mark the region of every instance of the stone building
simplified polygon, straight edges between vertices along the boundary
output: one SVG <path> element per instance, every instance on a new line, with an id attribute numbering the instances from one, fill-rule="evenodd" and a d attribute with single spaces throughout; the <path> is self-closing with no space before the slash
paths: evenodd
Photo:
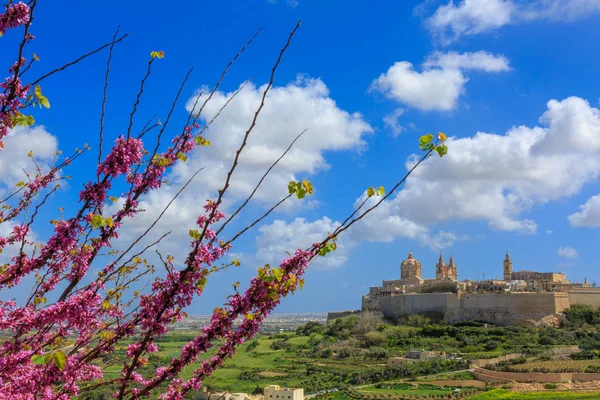
<path id="1" fill-rule="evenodd" d="M 422 266 L 419 261 L 414 259 L 412 252 L 409 252 L 407 259 L 401 263 L 401 280 L 405 282 L 403 283 L 408 285 L 421 284 L 423 283 L 422 274 Z"/>
<path id="2" fill-rule="evenodd" d="M 528 270 L 513 271 L 513 263 L 509 253 L 507 252 L 503 263 L 504 267 L 504 281 L 524 281 L 528 283 L 532 289 L 540 288 L 545 290 L 552 291 L 551 288 L 555 289 L 564 285 L 570 285 L 570 282 L 564 273 L 550 272 L 540 272 Z M 578 284 L 579 286 L 583 284 Z"/>
<path id="3" fill-rule="evenodd" d="M 436 280 L 446 280 L 457 281 L 458 279 L 457 267 L 452 256 L 450 256 L 449 263 L 447 266 L 445 263 L 441 253 L 439 259 L 436 265 Z"/>
<path id="4" fill-rule="evenodd" d="M 507 251 L 503 263 L 503 280 L 466 281 L 458 281 L 457 267 L 452 256 L 447 266 L 441 254 L 435 267 L 435 279 L 423 279 L 422 274 L 422 265 L 410 252 L 408 258 L 401 263 L 401 279 L 383 281 L 382 286 L 372 287 L 362 299 L 362 311 L 381 312 L 385 317 L 396 318 L 409 314 L 430 313 L 443 314 L 445 320 L 452 322 L 466 320 L 481 320 L 499 324 L 513 324 L 523 320 L 537 321 L 549 315 L 560 313 L 574 304 L 587 304 L 600 309 L 600 290 L 587 283 L 572 283 L 568 281 L 565 274 L 556 272 L 514 271 L 512 259 Z"/>
<path id="5" fill-rule="evenodd" d="M 304 400 L 304 390 L 300 388 L 283 388 L 277 385 L 270 385 L 264 388 L 264 400 Z"/>

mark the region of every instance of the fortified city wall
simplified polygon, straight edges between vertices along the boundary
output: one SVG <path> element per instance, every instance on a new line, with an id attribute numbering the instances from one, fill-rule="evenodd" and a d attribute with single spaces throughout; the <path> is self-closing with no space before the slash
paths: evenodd
<path id="1" fill-rule="evenodd" d="M 421 314 L 431 312 L 443 313 L 445 321 L 452 322 L 471 320 L 480 320 L 498 324 L 507 325 L 514 324 L 521 320 L 538 320 L 546 316 L 559 313 L 569 307 L 569 294 L 561 292 L 543 293 L 463 293 L 459 294 L 447 293 L 413 294 L 399 294 L 392 296 L 379 297 L 379 309 L 385 316 L 395 318 L 410 314 Z M 365 299 L 372 308 L 372 301 Z M 369 308 L 373 311 L 377 309 Z"/>

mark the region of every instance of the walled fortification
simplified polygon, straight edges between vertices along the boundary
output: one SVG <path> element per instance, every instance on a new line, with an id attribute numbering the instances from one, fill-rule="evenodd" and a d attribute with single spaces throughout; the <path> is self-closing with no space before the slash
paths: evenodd
<path id="1" fill-rule="evenodd" d="M 545 316 L 560 313 L 570 306 L 569 293 L 559 292 L 533 293 L 524 292 L 522 293 L 442 293 L 412 294 L 397 294 L 389 296 L 378 296 L 376 300 L 367 296 L 363 299 L 363 311 L 381 311 L 385 317 L 396 318 L 411 314 L 424 314 L 433 312 L 443 314 L 446 321 L 451 322 L 470 320 L 480 320 L 502 325 L 516 324 L 523 320 L 539 320 Z"/>
<path id="2" fill-rule="evenodd" d="M 475 368 L 472 374 L 479 380 L 490 382 L 528 382 L 551 383 L 556 383 L 578 381 L 595 381 L 600 380 L 600 373 L 527 373 L 505 372 L 494 371 L 480 368 Z"/>
<path id="3" fill-rule="evenodd" d="M 441 254 L 436 267 L 436 279 L 422 279 L 422 264 L 409 252 L 408 258 L 401 263 L 401 279 L 384 280 L 381 286 L 371 287 L 369 293 L 362 298 L 362 311 L 381 312 L 385 317 L 396 318 L 406 315 L 435 313 L 443 315 L 447 322 L 456 322 L 470 320 L 485 321 L 502 325 L 518 324 L 532 327 L 557 324 L 560 320 L 557 315 L 575 304 L 584 304 L 600 309 L 600 289 L 588 284 L 586 279 L 583 283 L 571 283 L 562 272 L 513 271 L 513 261 L 507 252 L 503 261 L 504 271 L 504 280 L 458 281 L 457 274 L 457 265 L 451 256 L 449 265 L 445 264 Z"/>
<path id="4" fill-rule="evenodd" d="M 600 308 L 600 288 L 593 288 L 591 289 L 573 289 L 568 291 L 569 298 L 570 304 L 583 304 L 588 305 L 596 309 Z"/>

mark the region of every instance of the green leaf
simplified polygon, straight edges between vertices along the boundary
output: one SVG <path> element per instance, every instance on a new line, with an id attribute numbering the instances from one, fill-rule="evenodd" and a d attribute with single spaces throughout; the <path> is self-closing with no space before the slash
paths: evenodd
<path id="1" fill-rule="evenodd" d="M 426 134 L 428 135 L 421 136 L 419 139 L 420 146 L 423 146 L 429 143 L 433 140 L 433 135 L 431 134 Z"/>
<path id="2" fill-rule="evenodd" d="M 197 230 L 189 230 L 189 236 L 193 238 L 194 239 L 198 239 L 200 236 L 200 232 Z"/>
<path id="3" fill-rule="evenodd" d="M 34 90 L 35 96 L 40 106 L 43 106 L 47 108 L 50 108 L 50 104 L 48 100 L 42 93 L 41 86 L 37 85 Z"/>
<path id="4" fill-rule="evenodd" d="M 157 58 L 161 59 L 164 58 L 164 51 L 152 51 L 151 53 L 151 57 L 153 58 Z"/>
<path id="5" fill-rule="evenodd" d="M 29 115 L 29 116 L 21 114 L 20 114 L 16 116 L 15 121 L 17 125 L 22 126 L 31 126 L 35 124 L 35 120 L 33 116 Z"/>
<path id="6" fill-rule="evenodd" d="M 441 145 L 436 147 L 435 149 L 437 153 L 438 153 L 440 157 L 443 157 L 446 153 L 447 155 L 448 150 L 447 146 L 444 144 Z"/>
<path id="7" fill-rule="evenodd" d="M 46 363 L 45 356 L 39 355 L 33 355 L 31 358 L 32 363 L 36 365 L 42 365 Z"/>
<path id="8" fill-rule="evenodd" d="M 383 186 L 380 186 L 379 189 L 379 194 L 380 196 L 384 196 L 385 194 L 385 190 Z"/>
<path id="9" fill-rule="evenodd" d="M 180 152 L 178 152 L 177 155 L 177 157 L 180 161 L 185 162 L 187 161 L 188 157 L 184 153 Z"/>
<path id="10" fill-rule="evenodd" d="M 99 214 L 92 214 L 91 217 L 90 221 L 92 225 L 93 228 L 98 228 L 104 226 L 105 224 L 104 218 Z"/>
<path id="11" fill-rule="evenodd" d="M 210 146 L 210 141 L 199 135 L 197 137 L 196 135 L 195 142 L 196 144 L 202 146 Z"/>
<path id="12" fill-rule="evenodd" d="M 46 108 L 50 108 L 50 104 L 48 98 L 44 96 L 39 99 L 40 104 Z"/>
<path id="13" fill-rule="evenodd" d="M 425 151 L 428 151 L 434 148 L 434 144 L 430 143 L 421 148 Z"/>
<path id="14" fill-rule="evenodd" d="M 290 195 L 295 193 L 297 189 L 296 182 L 292 181 L 290 181 L 288 185 L 288 191 Z"/>
<path id="15" fill-rule="evenodd" d="M 303 185 L 299 182 L 297 186 L 296 195 L 298 199 L 302 199 L 305 197 L 306 193 L 306 191 Z"/>
<path id="16" fill-rule="evenodd" d="M 279 283 L 280 282 L 281 282 L 283 275 L 284 274 L 282 270 L 278 268 L 273 270 L 273 274 Z"/>
<path id="17" fill-rule="evenodd" d="M 302 183 L 307 194 L 312 195 L 314 191 L 314 189 L 312 185 L 309 181 L 305 180 L 303 180 Z"/>
<path id="18" fill-rule="evenodd" d="M 54 362 L 59 369 L 62 370 L 64 369 L 66 365 L 67 359 L 65 355 L 61 350 L 57 350 L 54 354 Z"/>
<path id="19" fill-rule="evenodd" d="M 275 280 L 275 277 L 270 275 L 265 275 L 267 276 L 262 277 L 262 280 L 265 282 L 271 282 Z"/>
<path id="20" fill-rule="evenodd" d="M 106 225 L 108 225 L 111 229 L 114 225 L 114 222 L 112 218 L 112 217 L 108 216 L 110 217 L 105 218 L 105 220 L 104 220 Z"/>

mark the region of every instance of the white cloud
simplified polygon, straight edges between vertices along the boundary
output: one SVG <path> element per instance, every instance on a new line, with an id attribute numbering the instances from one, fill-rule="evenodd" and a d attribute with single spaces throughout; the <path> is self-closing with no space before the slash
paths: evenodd
<path id="1" fill-rule="evenodd" d="M 45 127 L 40 125 L 33 127 L 16 127 L 10 131 L 8 135 L 4 138 L 5 148 L 0 154 L 0 183 L 9 186 L 13 186 L 20 181 L 27 181 L 27 176 L 25 172 L 35 176 L 35 164 L 27 155 L 31 150 L 35 160 L 42 169 L 44 171 L 48 170 L 56 155 L 58 148 L 58 141 L 56 137 L 47 132 Z"/>
<path id="2" fill-rule="evenodd" d="M 596 195 L 588 199 L 584 204 L 579 207 L 579 212 L 572 214 L 568 218 L 570 224 L 575 227 L 600 227 L 600 195 Z"/>
<path id="3" fill-rule="evenodd" d="M 443 69 L 477 70 L 485 72 L 504 72 L 510 70 L 509 61 L 506 57 L 500 54 L 495 55 L 486 51 L 460 53 L 454 52 L 443 52 L 437 51 L 430 55 L 423 65 L 426 68 L 432 68 L 439 67 Z"/>
<path id="4" fill-rule="evenodd" d="M 470 35 L 485 32 L 499 28 L 511 22 L 512 15 L 515 7 L 512 1 L 508 0 L 464 0 L 456 5 L 452 0 L 447 4 L 439 7 L 432 16 L 427 19 L 426 23 L 429 29 L 435 34 L 444 42 L 448 43 L 464 35 Z"/>
<path id="5" fill-rule="evenodd" d="M 562 257 L 569 259 L 575 259 L 579 257 L 579 253 L 578 252 L 575 248 L 571 247 L 561 247 L 557 250 L 557 254 Z"/>
<path id="6" fill-rule="evenodd" d="M 290 223 L 280 220 L 275 220 L 272 224 L 264 225 L 259 229 L 260 233 L 256 240 L 257 246 L 256 258 L 261 263 L 269 263 L 275 265 L 287 256 L 287 252 L 292 253 L 299 248 L 305 249 L 316 243 L 320 242 L 338 227 L 340 223 L 326 217 L 309 223 L 303 218 L 297 218 Z M 328 269 L 339 267 L 348 260 L 350 250 L 355 244 L 346 235 L 342 235 L 337 243 L 337 249 L 323 257 L 316 258 L 315 266 Z"/>
<path id="7" fill-rule="evenodd" d="M 337 249 L 323 257 L 316 257 L 315 267 L 322 269 L 332 269 L 340 267 L 348 261 L 351 251 L 362 242 L 390 242 L 399 237 L 407 237 L 413 239 L 436 252 L 453 246 L 456 241 L 469 240 L 467 235 L 460 236 L 450 232 L 441 231 L 434 234 L 424 227 L 398 217 L 389 215 L 385 210 L 387 204 L 383 203 L 381 208 L 376 209 L 373 216 L 363 219 L 339 236 L 337 243 Z M 316 243 L 320 242 L 338 227 L 340 223 L 325 216 L 320 219 L 310 222 L 303 218 L 297 218 L 290 222 L 276 220 L 270 224 L 262 226 L 259 230 L 260 234 L 256 240 L 257 249 L 255 257 L 242 254 L 237 255 L 243 263 L 252 263 L 277 265 L 288 253 L 292 253 L 299 248 L 305 249 Z M 369 203 L 376 201 L 374 197 Z"/>
<path id="8" fill-rule="evenodd" d="M 483 51 L 459 54 L 454 52 L 446 53 L 436 52 L 425 61 L 422 72 L 416 71 L 410 62 L 404 61 L 397 62 L 372 82 L 370 90 L 381 92 L 387 97 L 409 106 L 425 111 L 437 110 L 446 111 L 455 109 L 459 98 L 465 91 L 464 87 L 468 79 L 464 72 L 470 70 L 489 72 L 501 72 L 510 70 L 508 60 L 502 55 L 496 55 Z"/>
<path id="9" fill-rule="evenodd" d="M 574 136 L 581 135 L 584 129 L 589 137 L 600 137 L 600 117 L 598 111 L 581 98 L 571 97 L 560 101 L 552 100 L 547 103 L 548 109 L 540 118 L 541 126 L 531 128 L 523 126 L 513 127 L 504 135 L 478 132 L 474 137 L 448 139 L 449 154 L 443 158 L 432 157 L 427 160 L 409 177 L 401 191 L 372 216 L 372 234 L 392 239 L 400 234 L 417 236 L 423 228 L 450 221 L 486 221 L 493 229 L 533 233 L 537 231 L 536 222 L 523 216 L 531 207 L 577 194 L 585 183 L 592 181 L 600 175 L 600 160 L 597 155 L 599 150 L 590 139 L 589 147 L 583 148 Z M 553 145 L 556 137 L 562 138 L 564 145 L 560 151 L 555 152 Z M 385 225 L 390 221 L 401 221 L 405 228 Z M 411 157 L 406 164 L 407 169 L 414 165 L 416 157 Z M 584 216 L 591 215 L 592 206 L 583 208 Z M 577 217 L 571 217 L 571 222 L 578 221 Z"/>
<path id="10" fill-rule="evenodd" d="M 398 137 L 402 132 L 406 130 L 406 128 L 400 124 L 399 119 L 402 115 L 404 115 L 406 111 L 405 109 L 398 108 L 390 113 L 384 116 L 383 121 L 385 126 L 390 129 L 394 138 Z"/>
<path id="11" fill-rule="evenodd" d="M 569 22 L 588 17 L 600 11 L 600 0 L 538 0 L 534 1 L 492 0 L 464 0 L 457 2 L 450 0 L 447 4 L 440 6 L 426 21 L 427 26 L 434 36 L 444 44 L 448 44 L 464 36 L 494 31 L 508 24 L 515 24 L 535 20 L 544 20 Z"/>
<path id="12" fill-rule="evenodd" d="M 234 210 L 233 204 L 246 198 L 251 192 L 269 166 L 280 156 L 299 133 L 308 129 L 291 150 L 279 163 L 265 181 L 246 210 L 251 209 L 257 204 L 270 206 L 288 194 L 287 187 L 289 181 L 307 178 L 330 167 L 325 158 L 327 151 L 361 151 L 367 146 L 363 138 L 373 130 L 358 113 L 349 113 L 339 108 L 329 96 L 329 90 L 320 79 L 301 78 L 285 86 L 273 87 L 267 97 L 262 112 L 243 152 L 221 209 L 226 212 Z M 145 243 L 155 240 L 166 231 L 173 231 L 172 235 L 160 246 L 171 252 L 186 246 L 189 241 L 187 230 L 194 228 L 198 215 L 202 213 L 206 198 L 215 198 L 217 190 L 221 188 L 244 134 L 251 122 L 265 87 L 247 84 L 206 131 L 206 136 L 211 142 L 211 147 L 196 148 L 186 162 L 178 164 L 168 178 L 174 184 L 152 192 L 141 201 L 140 206 L 145 211 L 126 223 L 122 235 L 125 240 L 140 234 L 151 224 L 183 184 L 199 169 L 204 167 L 192 183 L 170 207 Z M 211 120 L 233 94 L 218 91 L 202 112 L 204 120 Z M 293 208 L 316 202 L 308 197 L 301 201 L 293 198 L 284 203 Z M 188 112 L 193 107 L 196 97 L 192 97 L 187 104 Z M 202 104 L 203 98 L 197 104 Z"/>
<path id="13" fill-rule="evenodd" d="M 290 180 L 308 176 L 330 167 L 324 157 L 327 151 L 353 150 L 358 151 L 366 147 L 364 136 L 372 133 L 372 129 L 358 113 L 351 114 L 339 108 L 329 96 L 329 90 L 321 80 L 303 77 L 285 86 L 271 88 L 256 125 L 240 158 L 239 166 L 232 181 L 229 194 L 236 198 L 247 196 L 269 166 L 280 156 L 299 133 L 308 129 L 291 150 L 280 162 L 255 196 L 271 204 L 287 194 L 287 184 Z M 259 104 L 265 86 L 257 87 L 249 83 L 227 107 L 207 131 L 206 136 L 211 142 L 210 149 L 195 151 L 186 164 L 180 164 L 173 173 L 180 180 L 185 179 L 199 167 L 206 167 L 198 181 L 212 193 L 221 187 L 228 169 Z M 209 120 L 215 115 L 233 93 L 216 92 L 204 111 L 204 117 Z M 188 111 L 194 105 L 195 97 L 188 101 Z"/>

